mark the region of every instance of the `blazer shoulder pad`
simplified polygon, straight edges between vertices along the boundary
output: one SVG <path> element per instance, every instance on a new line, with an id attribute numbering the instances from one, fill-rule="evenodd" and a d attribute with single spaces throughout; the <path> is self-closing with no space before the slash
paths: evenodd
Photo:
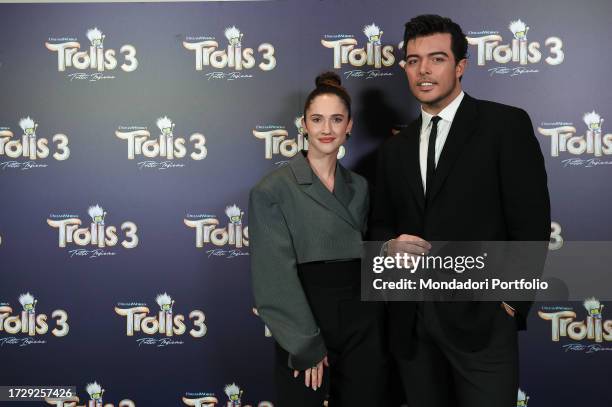
<path id="1" fill-rule="evenodd" d="M 412 125 L 408 127 L 403 129 L 398 133 L 388 137 L 383 141 L 379 147 L 380 151 L 387 152 L 396 150 L 403 143 L 405 143 L 408 138 L 412 136 Z"/>
<path id="2" fill-rule="evenodd" d="M 527 112 L 523 109 L 513 106 L 491 101 L 483 100 L 478 100 L 478 109 L 483 113 L 494 115 L 499 115 L 503 117 L 512 116 L 522 116 L 527 115 Z"/>
<path id="3" fill-rule="evenodd" d="M 353 171 L 347 169 L 347 170 L 350 175 L 352 183 L 358 188 L 367 189 L 368 183 L 367 179 L 359 174 Z"/>
<path id="4" fill-rule="evenodd" d="M 272 171 L 264 176 L 251 190 L 251 194 L 256 193 L 264 193 L 271 196 L 276 196 L 280 189 L 293 182 L 293 175 L 288 165 L 283 165 L 283 166 Z"/>

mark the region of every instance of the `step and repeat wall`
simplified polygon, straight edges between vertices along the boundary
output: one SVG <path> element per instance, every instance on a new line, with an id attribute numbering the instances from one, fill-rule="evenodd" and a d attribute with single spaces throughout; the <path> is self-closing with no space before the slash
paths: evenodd
<path id="1" fill-rule="evenodd" d="M 401 45 L 404 23 L 416 14 L 433 13 L 449 16 L 462 26 L 469 40 L 469 66 L 462 83 L 468 94 L 527 109 L 546 160 L 552 201 L 551 250 L 563 250 L 563 240 L 610 240 L 612 137 L 604 120 L 612 114 L 609 79 L 612 7 L 607 0 L 590 1 L 588 6 L 570 1 L 372 1 L 289 0 L 246 2 L 91 4 L 0 4 L 0 361 L 0 385 L 73 385 L 77 390 L 71 401 L 45 400 L 30 405 L 81 406 L 276 406 L 272 378 L 272 339 L 253 308 L 249 274 L 248 191 L 265 174 L 282 165 L 306 145 L 299 122 L 306 94 L 313 88 L 315 75 L 328 69 L 338 72 L 354 100 L 355 131 L 341 152 L 343 164 L 371 178 L 376 147 L 414 119 L 420 113 L 403 73 Z M 603 303 L 594 297 L 584 302 L 536 303 L 529 319 L 530 330 L 521 334 L 520 406 L 611 405 L 612 322 Z"/>

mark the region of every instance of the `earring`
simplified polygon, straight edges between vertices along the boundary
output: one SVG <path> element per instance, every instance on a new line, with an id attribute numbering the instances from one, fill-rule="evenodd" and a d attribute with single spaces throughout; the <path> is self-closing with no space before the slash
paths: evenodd
<path id="1" fill-rule="evenodd" d="M 308 139 L 308 134 L 307 132 L 303 132 L 302 135 L 305 139 Z"/>
<path id="2" fill-rule="evenodd" d="M 349 138 L 351 134 L 352 133 L 348 132 L 346 134 L 346 139 L 350 139 Z"/>

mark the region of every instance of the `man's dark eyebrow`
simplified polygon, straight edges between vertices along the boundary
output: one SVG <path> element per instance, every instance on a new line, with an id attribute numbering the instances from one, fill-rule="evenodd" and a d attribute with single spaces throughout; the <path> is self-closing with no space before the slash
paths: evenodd
<path id="1" fill-rule="evenodd" d="M 433 52 L 426 55 L 429 56 L 429 57 L 437 55 L 442 55 L 448 57 L 450 56 L 445 52 L 443 51 L 435 51 L 437 52 Z M 406 59 L 413 57 L 419 57 L 419 55 L 414 54 L 410 54 L 406 56 Z"/>

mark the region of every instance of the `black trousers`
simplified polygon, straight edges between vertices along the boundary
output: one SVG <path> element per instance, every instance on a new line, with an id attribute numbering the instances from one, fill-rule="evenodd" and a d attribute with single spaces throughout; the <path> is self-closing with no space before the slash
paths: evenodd
<path id="1" fill-rule="evenodd" d="M 386 351 L 386 341 L 384 336 L 385 316 L 384 303 L 360 302 L 360 262 L 357 260 L 326 263 L 306 263 L 298 266 L 300 278 L 314 316 L 322 333 L 328 352 L 329 368 L 324 369 L 324 382 L 322 388 L 315 391 L 304 385 L 304 371 L 297 378 L 293 378 L 293 370 L 287 366 L 288 354 L 276 343 L 275 379 L 279 407 L 321 407 L 326 399 L 331 407 L 378 406 L 389 406 L 386 398 L 389 394 L 387 383 L 389 360 Z"/>
<path id="2" fill-rule="evenodd" d="M 409 407 L 516 407 L 518 384 L 518 351 L 516 321 L 500 307 L 491 322 L 491 337 L 489 343 L 482 349 L 474 352 L 457 347 L 452 338 L 445 333 L 432 303 L 419 304 L 413 343 L 414 348 L 411 356 L 395 357 Z"/>

